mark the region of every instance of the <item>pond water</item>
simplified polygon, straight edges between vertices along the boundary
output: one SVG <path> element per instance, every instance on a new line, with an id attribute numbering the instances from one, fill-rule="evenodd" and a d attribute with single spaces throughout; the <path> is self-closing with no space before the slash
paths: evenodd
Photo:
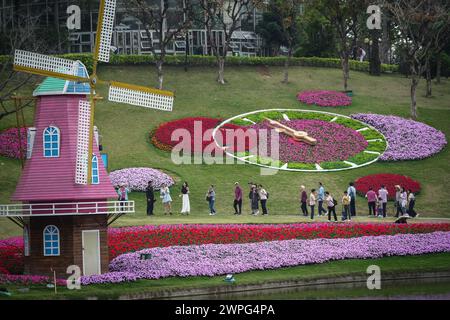
<path id="1" fill-rule="evenodd" d="M 323 300 L 330 299 L 349 300 L 347 299 L 358 300 L 423 300 L 427 299 L 438 300 L 450 300 L 450 278 L 430 278 L 432 279 L 385 281 L 382 281 L 380 290 L 369 290 L 364 282 L 349 283 L 333 285 L 328 285 L 304 286 L 264 290 L 255 290 L 242 292 L 218 294 L 206 295 L 199 295 L 187 297 L 180 297 L 180 299 L 205 300 L 300 300 L 304 299 L 308 300 L 315 299 Z"/>

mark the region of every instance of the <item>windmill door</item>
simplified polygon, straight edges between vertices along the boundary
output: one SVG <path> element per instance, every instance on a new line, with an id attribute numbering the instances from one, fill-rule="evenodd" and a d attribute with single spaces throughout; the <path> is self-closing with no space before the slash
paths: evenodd
<path id="1" fill-rule="evenodd" d="M 83 261 L 83 274 L 88 275 L 101 274 L 100 247 L 100 235 L 99 230 L 86 230 L 82 232 L 82 239 Z"/>

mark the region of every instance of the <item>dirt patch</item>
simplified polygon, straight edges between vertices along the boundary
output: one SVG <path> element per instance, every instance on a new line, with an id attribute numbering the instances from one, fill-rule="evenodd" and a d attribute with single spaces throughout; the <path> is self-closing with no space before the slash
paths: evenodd
<path id="1" fill-rule="evenodd" d="M 271 75 L 270 70 L 268 66 L 264 65 L 265 66 L 259 66 L 257 67 L 257 71 L 263 78 L 267 79 L 271 78 Z"/>

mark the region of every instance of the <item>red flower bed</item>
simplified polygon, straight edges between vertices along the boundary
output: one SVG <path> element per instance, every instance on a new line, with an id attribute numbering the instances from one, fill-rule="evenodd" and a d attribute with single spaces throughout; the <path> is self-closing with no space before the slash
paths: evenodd
<path id="1" fill-rule="evenodd" d="M 212 137 L 212 131 L 223 121 L 219 119 L 199 117 L 192 117 L 190 118 L 185 118 L 161 124 L 159 127 L 151 132 L 151 140 L 153 145 L 158 148 L 165 151 L 170 151 L 175 146 L 182 142 L 183 138 L 172 140 L 172 135 L 175 130 L 180 129 L 185 129 L 190 134 L 191 142 L 191 152 L 203 152 L 207 146 L 215 143 Z M 236 130 L 240 129 L 245 131 L 245 128 L 232 124 L 227 124 L 219 129 L 222 134 L 224 141 L 222 145 L 227 145 L 226 136 L 226 130 Z M 195 148 L 195 141 L 199 145 Z M 236 145 L 233 149 L 237 151 Z"/>
<path id="2" fill-rule="evenodd" d="M 409 177 L 401 175 L 395 174 L 375 174 L 359 178 L 355 183 L 355 187 L 358 193 L 364 196 L 371 186 L 375 191 L 379 190 L 380 186 L 384 184 L 387 189 L 389 194 L 388 198 L 391 200 L 395 199 L 396 190 L 395 189 L 395 185 L 399 185 L 407 190 L 411 190 L 415 194 L 421 191 L 421 186 L 419 182 L 414 180 Z"/>
<path id="3" fill-rule="evenodd" d="M 179 225 L 141 226 L 121 228 L 110 228 L 108 232 L 109 256 L 111 260 L 121 254 L 154 247 L 165 247 L 177 245 L 186 245 L 216 243 L 244 243 L 295 239 L 340 238 L 401 234 L 431 233 L 437 231 L 450 231 L 450 223 L 433 224 L 429 223 L 405 224 L 405 225 L 382 223 L 362 223 L 340 224 L 316 223 L 304 223 L 302 224 L 253 225 Z M 13 274 L 23 273 L 23 242 L 21 237 L 8 238 L 0 241 L 0 270 L 7 271 Z"/>

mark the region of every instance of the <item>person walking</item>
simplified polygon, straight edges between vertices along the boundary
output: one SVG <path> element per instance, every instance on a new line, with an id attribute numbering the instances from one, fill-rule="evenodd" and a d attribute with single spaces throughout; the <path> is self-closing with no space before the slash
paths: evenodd
<path id="1" fill-rule="evenodd" d="M 387 206 L 388 196 L 389 194 L 386 188 L 385 189 L 385 185 L 381 185 L 381 187 L 378 192 L 378 196 L 381 200 L 381 202 L 383 218 L 385 218 L 387 213 Z"/>
<path id="2" fill-rule="evenodd" d="M 331 194 L 327 191 L 326 193 L 325 191 L 325 201 L 327 202 L 328 212 L 328 221 L 331 221 L 331 213 L 333 213 L 335 222 L 337 222 L 337 217 L 335 209 L 337 203 Z"/>
<path id="3" fill-rule="evenodd" d="M 407 211 L 407 207 L 408 197 L 406 190 L 402 187 L 401 189 L 400 198 L 401 211 L 402 215 L 406 216 L 408 215 Z"/>
<path id="4" fill-rule="evenodd" d="M 350 182 L 348 187 L 347 192 L 350 197 L 350 215 L 353 216 L 351 217 L 356 216 L 356 190 L 353 182 Z"/>
<path id="5" fill-rule="evenodd" d="M 408 190 L 409 195 L 408 196 L 408 210 L 407 212 L 409 216 L 413 217 L 417 217 L 420 215 L 414 210 L 415 202 L 415 197 L 414 193 L 410 190 Z"/>
<path id="6" fill-rule="evenodd" d="M 185 181 L 182 186 L 181 191 L 182 203 L 182 207 L 181 214 L 184 215 L 189 215 L 190 211 L 190 203 L 189 194 L 190 192 L 188 183 Z"/>
<path id="7" fill-rule="evenodd" d="M 308 196 L 304 185 L 301 186 L 300 198 L 301 206 L 301 210 L 303 214 L 303 216 L 308 216 L 308 212 L 307 207 Z"/>
<path id="8" fill-rule="evenodd" d="M 369 212 L 368 216 L 371 216 L 373 211 L 373 215 L 375 216 L 377 215 L 376 210 L 377 195 L 371 186 L 370 188 L 369 186 L 369 190 L 366 194 L 365 197 L 367 198 L 368 204 Z"/>
<path id="9" fill-rule="evenodd" d="M 342 198 L 342 204 L 343 208 L 342 213 L 342 220 L 344 221 L 346 220 L 351 221 L 350 206 L 350 201 L 351 201 L 350 197 L 347 192 L 348 191 L 344 191 L 344 194 Z"/>
<path id="10" fill-rule="evenodd" d="M 166 216 L 169 212 L 169 215 L 172 215 L 171 209 L 173 208 L 171 207 L 172 199 L 170 194 L 170 190 L 168 186 L 164 184 L 163 185 L 160 191 L 160 195 L 164 209 L 164 213 Z"/>
<path id="11" fill-rule="evenodd" d="M 395 197 L 395 202 L 396 212 L 395 216 L 397 219 L 400 215 L 401 211 L 401 198 L 400 200 L 401 194 L 401 186 L 399 185 L 395 185 L 396 194 Z"/>
<path id="12" fill-rule="evenodd" d="M 235 211 L 235 215 L 241 215 L 242 211 L 242 190 L 238 182 L 235 182 L 234 199 L 234 201 L 233 206 Z"/>
<path id="13" fill-rule="evenodd" d="M 314 210 L 316 203 L 316 190 L 314 189 L 312 189 L 309 198 L 309 204 L 311 212 L 311 220 L 314 220 Z"/>
<path id="14" fill-rule="evenodd" d="M 125 206 L 125 202 L 128 201 L 128 195 L 130 191 L 126 184 L 121 184 L 117 191 L 118 197 L 119 202 L 120 200 L 120 206 L 122 211 L 123 211 Z"/>
<path id="15" fill-rule="evenodd" d="M 376 205 L 377 214 L 378 218 L 384 218 L 383 213 L 383 204 L 382 199 L 383 198 L 379 197 L 377 202 Z"/>
<path id="16" fill-rule="evenodd" d="M 260 201 L 263 214 L 263 215 L 267 215 L 268 213 L 266 204 L 268 199 L 268 192 L 264 189 L 262 185 L 260 184 L 258 188 L 258 194 Z"/>
<path id="17" fill-rule="evenodd" d="M 318 204 L 318 215 L 321 216 L 322 216 L 322 211 L 326 216 L 327 212 L 323 207 L 323 203 L 325 199 L 325 188 L 324 188 L 322 183 L 320 181 L 319 183 L 318 196 L 317 200 Z"/>
<path id="18" fill-rule="evenodd" d="M 206 197 L 207 200 L 209 204 L 210 216 L 216 215 L 215 204 L 216 194 L 215 192 L 214 185 L 211 185 L 208 190 Z"/>
<path id="19" fill-rule="evenodd" d="M 252 212 L 251 214 L 256 216 L 257 215 L 259 214 L 259 196 L 256 185 L 252 185 L 249 195 L 249 198 L 251 202 L 251 208 Z"/>
<path id="20" fill-rule="evenodd" d="M 152 181 L 149 181 L 146 190 L 147 208 L 147 215 L 149 216 L 153 215 L 154 205 L 154 204 L 156 201 L 154 194 L 154 189 L 152 183 Z"/>

